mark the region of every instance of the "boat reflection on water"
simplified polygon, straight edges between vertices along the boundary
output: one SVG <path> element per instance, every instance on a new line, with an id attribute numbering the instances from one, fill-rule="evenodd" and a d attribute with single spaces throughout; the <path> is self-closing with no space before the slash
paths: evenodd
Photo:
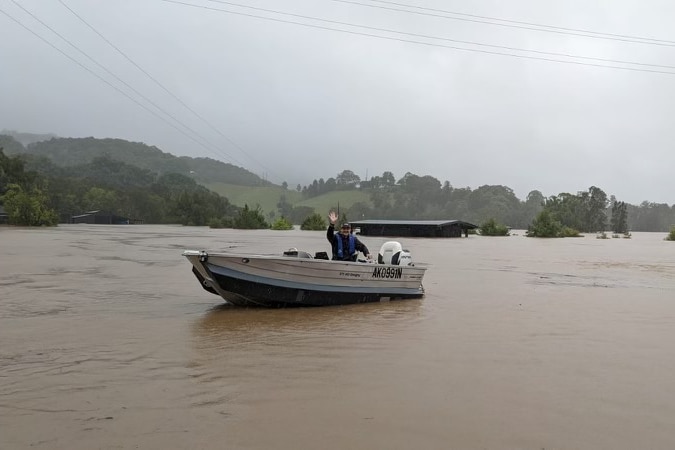
<path id="1" fill-rule="evenodd" d="M 203 317 L 195 322 L 193 330 L 199 347 L 225 348 L 246 343 L 259 344 L 272 343 L 276 345 L 293 344 L 302 339 L 336 337 L 378 336 L 383 338 L 404 328 L 422 320 L 422 300 L 410 300 L 403 302 L 389 302 L 336 306 L 328 308 L 302 308 L 274 309 L 242 308 L 226 303 L 217 306 L 208 311 Z"/>
<path id="2" fill-rule="evenodd" d="M 401 345 L 407 342 L 417 342 L 424 327 L 421 323 L 425 316 L 421 301 L 411 300 L 403 302 L 374 303 L 338 306 L 328 308 L 252 309 L 234 308 L 226 304 L 216 307 L 194 322 L 190 369 L 192 378 L 205 386 L 201 401 L 212 403 L 216 402 L 236 414 L 237 406 L 267 401 L 281 392 L 294 398 L 313 397 L 324 391 L 325 382 L 336 377 L 346 380 L 362 377 L 361 371 L 370 365 L 375 354 L 380 361 L 398 361 L 405 352 Z"/>

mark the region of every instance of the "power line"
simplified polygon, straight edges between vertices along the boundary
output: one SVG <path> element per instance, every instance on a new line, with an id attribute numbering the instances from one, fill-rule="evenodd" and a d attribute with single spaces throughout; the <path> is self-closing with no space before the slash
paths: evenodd
<path id="1" fill-rule="evenodd" d="M 503 56 L 533 60 L 602 68 L 640 72 L 655 73 L 670 75 L 675 75 L 675 72 L 638 68 L 588 63 L 577 61 L 569 61 L 550 58 L 501 52 L 453 46 L 413 40 L 347 30 L 293 21 L 222 9 L 188 3 L 176 0 L 160 0 L 164 2 L 230 14 L 270 21 L 295 25 L 311 28 L 373 38 L 388 40 L 432 47 L 437 47 L 455 50 L 486 54 Z M 355 27 L 359 27 L 358 25 L 346 24 Z M 630 63 L 633 64 L 643 64 L 641 63 Z M 217 0 L 207 0 L 215 2 Z M 481 45 L 477 43 L 473 45 Z M 529 51 L 524 49 L 522 51 Z"/>
<path id="2" fill-rule="evenodd" d="M 192 136 L 168 120 L 134 98 L 93 71 L 46 39 L 35 32 L 5 11 L 0 8 L 0 12 L 10 19 L 60 53 L 97 78 L 102 81 L 127 98 L 153 115 L 166 123 L 197 144 L 208 150 L 213 151 L 197 140 Z"/>
<path id="3" fill-rule="evenodd" d="M 392 2 L 376 0 L 370 0 L 395 5 L 404 6 L 410 8 L 414 8 L 433 12 L 420 12 L 397 8 L 382 6 L 370 5 L 351 0 L 328 0 L 334 2 L 357 5 L 363 7 L 380 9 L 453 20 L 476 23 L 550 33 L 568 35 L 607 40 L 671 47 L 675 47 L 675 41 L 664 40 L 625 35 L 604 33 L 560 27 L 523 22 L 459 13 L 437 9 L 419 7 Z M 485 20 L 472 19 L 464 17 L 454 17 L 437 13 L 453 14 L 484 19 L 489 19 Z M 499 21 L 507 23 L 490 22 L 489 20 Z"/>
<path id="4" fill-rule="evenodd" d="M 423 10 L 439 12 L 468 17 L 492 20 L 523 25 L 533 26 L 558 30 L 592 34 L 602 36 L 632 39 L 646 41 L 659 42 L 671 44 L 675 45 L 675 41 L 636 36 L 632 35 L 606 33 L 583 29 L 556 26 L 537 23 L 513 20 L 465 13 L 417 6 L 383 0 L 370 0 L 371 2 L 401 6 Z"/>
<path id="5" fill-rule="evenodd" d="M 251 160 L 264 169 L 270 170 L 259 162 L 249 154 L 246 153 L 242 148 L 203 117 L 167 88 L 132 59 L 124 52 L 78 14 L 62 0 L 58 0 L 64 7 L 114 49 L 130 63 L 150 79 L 156 85 L 166 92 L 184 107 L 222 137 L 227 140 L 230 144 Z"/>
<path id="6" fill-rule="evenodd" d="M 122 79 L 79 48 L 51 27 L 25 8 L 17 3 L 15 0 L 10 0 L 16 5 L 38 22 L 45 27 L 69 45 L 87 58 L 137 95 L 144 100 L 178 124 L 182 126 L 194 135 L 202 139 L 206 143 L 215 147 L 215 145 L 206 139 L 194 130 L 183 123 L 171 114 L 166 111 L 150 99 L 137 90 Z M 230 156 L 231 159 L 240 164 L 243 164 L 229 155 L 225 154 L 226 156 Z"/>
<path id="7" fill-rule="evenodd" d="M 592 57 L 570 54 L 533 50 L 514 47 L 488 44 L 471 41 L 460 40 L 421 34 L 400 31 L 391 29 L 360 25 L 339 21 L 325 19 L 309 16 L 262 8 L 239 4 L 222 0 L 206 0 L 214 3 L 218 3 L 270 13 L 323 22 L 327 23 L 360 28 L 402 35 L 464 44 L 505 50 L 525 52 L 544 55 L 581 59 L 613 63 L 637 65 L 640 66 L 675 69 L 675 66 L 644 63 L 638 62 Z"/>

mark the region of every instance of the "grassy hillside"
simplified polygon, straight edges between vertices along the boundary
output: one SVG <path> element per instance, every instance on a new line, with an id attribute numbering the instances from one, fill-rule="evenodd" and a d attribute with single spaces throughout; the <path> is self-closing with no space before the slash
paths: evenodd
<path id="1" fill-rule="evenodd" d="M 335 208 L 339 205 L 340 209 L 348 209 L 357 202 L 362 202 L 371 205 L 369 198 L 369 194 L 365 192 L 353 190 L 354 191 L 334 191 L 315 197 L 294 203 L 294 206 L 306 206 L 314 208 L 318 213 L 328 212 L 330 208 Z"/>
<path id="2" fill-rule="evenodd" d="M 266 213 L 271 211 L 276 212 L 278 203 L 281 195 L 285 195 L 288 202 L 294 204 L 302 199 L 301 193 L 294 190 L 286 190 L 277 186 L 245 186 L 216 182 L 205 184 L 207 188 L 223 196 L 227 197 L 232 204 L 243 207 L 247 203 L 250 208 L 255 208 L 258 204 Z"/>
<path id="3" fill-rule="evenodd" d="M 238 206 L 243 206 L 247 204 L 252 208 L 259 204 L 266 214 L 271 211 L 277 212 L 277 205 L 281 195 L 285 195 L 288 202 L 295 206 L 305 206 L 314 208 L 316 212 L 323 214 L 328 212 L 330 208 L 336 207 L 339 203 L 340 208 L 347 209 L 357 202 L 364 202 L 370 205 L 369 194 L 359 191 L 338 191 L 332 192 L 308 199 L 303 199 L 301 193 L 294 190 L 285 190 L 279 187 L 251 187 L 219 183 L 210 183 L 206 187 L 228 198 L 230 202 Z"/>

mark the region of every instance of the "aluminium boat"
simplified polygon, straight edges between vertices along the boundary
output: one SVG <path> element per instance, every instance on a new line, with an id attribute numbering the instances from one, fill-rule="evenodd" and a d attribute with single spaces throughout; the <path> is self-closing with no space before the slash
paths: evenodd
<path id="1" fill-rule="evenodd" d="M 262 255 L 207 252 L 202 250 L 187 250 L 182 253 L 192 264 L 192 271 L 204 289 L 221 297 L 229 303 L 242 306 L 279 307 L 302 306 L 324 306 L 420 298 L 424 296 L 423 279 L 427 267 L 414 265 L 410 253 L 394 240 L 382 244 L 377 261 L 339 261 L 329 260 L 324 252 L 319 252 L 314 255 L 294 248 L 277 255 Z"/>

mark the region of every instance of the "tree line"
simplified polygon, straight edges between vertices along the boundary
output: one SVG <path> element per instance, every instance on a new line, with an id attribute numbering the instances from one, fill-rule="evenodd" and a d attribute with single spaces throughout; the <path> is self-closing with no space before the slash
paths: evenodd
<path id="1" fill-rule="evenodd" d="M 300 190 L 305 196 L 310 197 L 335 190 L 361 190 L 369 193 L 370 204 L 357 203 L 345 211 L 350 220 L 374 218 L 381 219 L 457 219 L 480 224 L 492 219 L 499 223 L 515 229 L 528 229 L 538 214 L 544 210 L 563 227 L 582 232 L 593 232 L 609 230 L 619 233 L 630 231 L 667 231 L 675 222 L 675 205 L 659 204 L 646 201 L 638 205 L 631 205 L 609 196 L 599 187 L 592 186 L 586 191 L 566 193 L 546 197 L 538 190 L 531 191 L 524 200 L 518 199 L 511 188 L 500 185 L 483 185 L 474 190 L 469 187 L 455 188 L 447 180 L 443 183 L 431 176 L 419 176 L 409 172 L 397 180 L 389 170 L 366 181 L 362 181 L 351 170 L 346 170 L 327 180 L 319 179 Z M 278 205 L 286 216 L 295 214 L 293 208 L 282 196 Z"/>
<path id="2" fill-rule="evenodd" d="M 84 158 L 82 145 L 76 147 L 76 154 L 82 156 L 82 161 L 69 155 L 63 140 L 56 140 L 47 148 L 55 149 L 62 159 L 71 161 L 71 165 L 57 164 L 44 149 L 32 153 L 21 152 L 22 145 L 10 139 L 0 143 L 11 146 L 14 157 L 0 153 L 0 202 L 14 224 L 48 225 L 69 220 L 71 216 L 90 210 L 104 210 L 123 216 L 142 219 L 146 223 L 178 223 L 188 225 L 232 226 L 245 228 L 287 227 L 287 223 L 319 228 L 326 211 L 315 211 L 311 207 L 293 205 L 283 193 L 279 198 L 276 211 L 264 213 L 259 207 L 239 207 L 201 185 L 191 176 L 170 171 L 175 166 L 184 173 L 187 169 L 182 159 L 169 158 L 159 150 L 132 146 L 133 150 L 149 153 L 145 158 L 122 146 L 124 159 L 144 161 L 142 167 L 123 161 L 114 151 L 120 144 L 115 140 L 103 140 L 110 152 L 94 151 L 97 156 Z M 667 231 L 675 222 L 675 207 L 645 201 L 639 205 L 626 204 L 594 186 L 576 193 L 562 193 L 547 198 L 538 190 L 531 191 L 524 200 L 518 199 L 511 188 L 500 185 L 484 185 L 477 188 L 457 187 L 428 175 L 421 176 L 408 172 L 398 179 L 389 170 L 363 181 L 352 170 L 343 170 L 334 177 L 317 179 L 305 187 L 297 187 L 305 199 L 335 191 L 357 190 L 367 194 L 368 201 L 356 203 L 341 211 L 347 220 L 376 219 L 455 219 L 481 224 L 489 220 L 516 229 L 528 229 L 542 211 L 546 211 L 550 219 L 564 227 L 582 232 L 606 230 Z M 236 175 L 253 184 L 245 171 Z M 152 171 L 150 161 L 155 161 L 162 170 Z M 269 224 L 275 216 L 283 222 Z"/>
<path id="3" fill-rule="evenodd" d="M 231 204 L 227 199 L 203 187 L 187 176 L 175 173 L 159 175 L 104 156 L 98 157 L 88 163 L 67 167 L 58 167 L 45 158 L 28 155 L 8 157 L 0 147 L 0 202 L 8 215 L 9 223 L 30 226 L 53 225 L 59 222 L 67 223 L 73 215 L 93 210 L 103 210 L 133 219 L 142 218 L 144 222 L 161 224 L 206 225 L 215 220 L 220 224 L 233 225 L 243 209 Z M 27 161 L 42 168 L 40 172 L 26 169 Z"/>

